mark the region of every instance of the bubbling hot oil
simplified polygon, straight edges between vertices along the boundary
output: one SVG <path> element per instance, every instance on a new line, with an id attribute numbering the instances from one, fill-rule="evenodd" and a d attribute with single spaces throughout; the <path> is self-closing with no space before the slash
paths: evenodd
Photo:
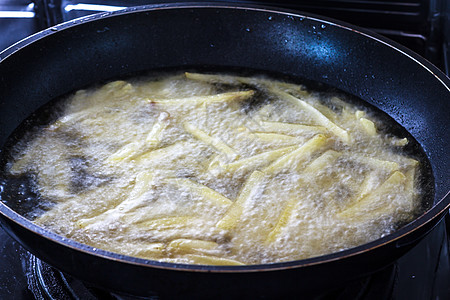
<path id="1" fill-rule="evenodd" d="M 13 159 L 6 165 L 10 178 L 29 177 L 43 205 L 30 216 L 37 223 L 61 235 L 95 247 L 131 256 L 177 263 L 225 265 L 262 264 L 296 260 L 322 255 L 361 245 L 393 232 L 398 224 L 410 221 L 420 208 L 421 193 L 418 186 L 419 162 L 401 151 L 410 141 L 379 130 L 384 124 L 369 111 L 346 102 L 336 96 L 307 90 L 304 86 L 258 77 L 188 73 L 155 78 L 142 77 L 124 81 L 118 81 L 79 91 L 65 100 L 61 116 L 15 147 Z"/>

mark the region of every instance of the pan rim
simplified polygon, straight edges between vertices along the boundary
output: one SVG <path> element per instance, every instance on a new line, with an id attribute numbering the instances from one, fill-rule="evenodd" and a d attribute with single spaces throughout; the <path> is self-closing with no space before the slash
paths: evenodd
<path id="1" fill-rule="evenodd" d="M 368 243 L 341 251 L 306 259 L 271 264 L 236 266 L 192 265 L 160 262 L 123 255 L 95 248 L 63 237 L 35 224 L 17 213 L 0 201 L 0 215 L 21 226 L 53 242 L 88 254 L 123 263 L 170 270 L 197 272 L 220 273 L 241 273 L 267 271 L 272 271 L 313 266 L 347 258 L 378 248 L 386 244 L 395 242 L 404 236 L 421 228 L 426 224 L 443 215 L 450 206 L 450 191 L 440 199 L 428 210 L 420 216 L 398 230 L 384 237 Z M 0 63 L 22 48 L 48 36 L 77 25 L 84 24 L 100 19 L 135 13 L 143 13 L 157 10 L 176 9 L 231 9 L 248 10 L 273 13 L 279 15 L 283 15 L 312 20 L 334 26 L 357 33 L 381 43 L 408 57 L 432 74 L 450 92 L 450 79 L 432 64 L 409 49 L 373 32 L 344 22 L 313 14 L 259 5 L 233 5 L 216 2 L 201 3 L 193 2 L 191 3 L 175 3 L 137 6 L 113 12 L 95 14 L 62 23 L 32 35 L 14 44 L 0 53 Z"/>

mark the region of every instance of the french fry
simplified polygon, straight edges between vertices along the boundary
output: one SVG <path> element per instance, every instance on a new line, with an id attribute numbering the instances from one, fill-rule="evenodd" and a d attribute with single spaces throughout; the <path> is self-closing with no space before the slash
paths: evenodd
<path id="1" fill-rule="evenodd" d="M 299 142 L 298 138 L 284 134 L 276 133 L 258 132 L 254 132 L 253 135 L 257 137 L 260 141 L 266 142 L 277 143 L 275 142 L 288 143 L 297 143 Z"/>
<path id="2" fill-rule="evenodd" d="M 141 204 L 140 198 L 148 191 L 154 188 L 154 176 L 152 172 L 148 171 L 145 171 L 138 173 L 135 179 L 135 183 L 133 188 L 129 194 L 128 198 L 116 207 L 118 210 L 124 213 L 132 210 Z"/>
<path id="3" fill-rule="evenodd" d="M 128 144 L 127 144 L 111 155 L 106 161 L 108 163 L 114 163 L 130 159 L 139 153 L 143 146 L 142 142 L 136 141 Z"/>
<path id="4" fill-rule="evenodd" d="M 192 135 L 197 139 L 213 147 L 219 151 L 225 154 L 230 158 L 234 159 L 238 157 L 239 156 L 236 150 L 233 149 L 225 143 L 218 138 L 214 137 L 211 136 L 189 123 L 184 123 L 184 129 L 189 133 Z"/>
<path id="5" fill-rule="evenodd" d="M 345 207 L 350 207 L 363 199 L 367 196 L 374 190 L 377 188 L 378 182 L 379 180 L 375 173 L 376 172 L 369 172 L 364 178 L 363 182 L 358 186 L 354 188 L 354 195 L 352 196 L 343 203 L 338 204 L 338 211 L 342 211 L 347 208 Z"/>
<path id="6" fill-rule="evenodd" d="M 356 153 L 352 153 L 351 155 L 351 159 L 359 163 L 360 164 L 366 165 L 375 170 L 384 170 L 389 172 L 393 172 L 399 169 L 399 164 L 395 162 L 389 161 L 371 157 L 363 154 Z"/>
<path id="7" fill-rule="evenodd" d="M 234 228 L 238 223 L 244 209 L 244 206 L 246 202 L 250 201 L 257 191 L 261 188 L 260 186 L 264 178 L 265 174 L 259 171 L 254 171 L 247 180 L 244 185 L 238 197 L 235 201 L 230 207 L 223 217 L 216 225 L 216 227 L 226 230 L 230 230 Z"/>
<path id="8" fill-rule="evenodd" d="M 197 73 L 185 72 L 186 79 L 187 78 L 193 80 L 202 81 L 212 83 L 216 83 L 232 85 L 242 83 L 246 84 L 249 83 L 249 79 L 245 77 L 231 76 L 224 75 L 206 74 Z"/>
<path id="9" fill-rule="evenodd" d="M 322 126 L 310 125 L 297 124 L 291 123 L 279 122 L 263 121 L 259 123 L 260 129 L 269 132 L 282 133 L 295 136 L 295 135 L 309 133 L 311 132 L 316 133 L 326 133 L 326 128 Z"/>
<path id="10" fill-rule="evenodd" d="M 297 203 L 297 201 L 293 200 L 289 200 L 281 214 L 276 225 L 275 226 L 269 234 L 266 239 L 265 242 L 267 244 L 273 243 L 277 238 L 280 233 L 287 225 L 294 209 Z"/>
<path id="11" fill-rule="evenodd" d="M 360 123 L 365 131 L 369 136 L 375 136 L 377 132 L 375 124 L 371 120 L 362 117 L 362 118 L 359 119 Z"/>
<path id="12" fill-rule="evenodd" d="M 174 144 L 165 147 L 152 150 L 148 151 L 136 156 L 134 159 L 138 164 L 143 164 L 148 163 L 154 161 L 161 160 L 169 157 L 173 157 L 179 155 L 182 153 L 186 153 L 191 150 L 190 146 L 192 146 L 190 142 L 185 141 L 181 141 Z"/>
<path id="13" fill-rule="evenodd" d="M 160 142 L 162 133 L 165 128 L 169 125 L 169 114 L 166 112 L 162 112 L 159 116 L 145 140 L 145 143 L 146 147 L 153 148 L 157 147 Z"/>
<path id="14" fill-rule="evenodd" d="M 144 141 L 135 141 L 127 144 L 110 156 L 107 160 L 108 163 L 113 163 L 122 161 L 126 160 L 130 160 L 142 153 L 151 149 L 155 149 L 159 145 L 162 132 L 169 125 L 168 118 L 168 113 L 161 113 L 158 119 L 152 127 L 151 131 L 147 135 Z"/>
<path id="15" fill-rule="evenodd" d="M 145 171 L 138 174 L 135 179 L 135 183 L 133 188 L 126 199 L 118 205 L 116 207 L 112 208 L 101 214 L 90 218 L 85 219 L 81 219 L 76 223 L 80 228 L 84 228 L 90 225 L 110 219 L 120 219 L 124 215 L 129 212 L 133 210 L 137 207 L 143 203 L 141 197 L 144 193 L 153 188 L 153 183 L 154 177 L 152 172 Z"/>
<path id="16" fill-rule="evenodd" d="M 221 207 L 226 207 L 234 203 L 229 199 L 218 192 L 202 184 L 196 182 L 192 180 L 185 178 L 172 178 L 167 180 L 170 182 L 173 182 L 181 187 L 186 188 L 191 192 L 200 195 L 203 199 L 212 204 Z"/>
<path id="17" fill-rule="evenodd" d="M 392 189 L 403 185 L 406 180 L 406 176 L 402 173 L 396 170 L 388 179 L 375 190 L 351 205 L 344 210 L 338 213 L 337 217 L 344 219 L 351 219 L 361 221 L 373 219 L 392 212 L 393 208 L 391 203 L 384 201 L 384 197 L 390 193 Z"/>
<path id="18" fill-rule="evenodd" d="M 342 153 L 337 152 L 333 150 L 328 150 L 314 160 L 305 168 L 303 172 L 306 173 L 316 173 L 323 169 L 327 166 L 330 165 L 342 155 Z"/>
<path id="19" fill-rule="evenodd" d="M 358 110 L 355 112 L 355 118 L 359 120 L 361 118 L 365 117 L 366 113 L 364 111 Z"/>
<path id="20" fill-rule="evenodd" d="M 188 216 L 180 216 L 176 217 L 168 217 L 148 220 L 137 223 L 135 227 L 140 228 L 147 230 L 162 230 L 175 229 L 187 227 L 197 219 L 196 217 Z"/>
<path id="21" fill-rule="evenodd" d="M 392 138 L 391 140 L 390 138 L 390 143 L 394 146 L 401 147 L 406 146 L 409 142 L 407 138 L 401 138 L 403 139 L 396 138 Z"/>
<path id="22" fill-rule="evenodd" d="M 339 117 L 336 112 L 335 112 L 331 109 L 328 107 L 324 105 L 319 103 L 315 103 L 313 107 L 316 109 L 327 118 L 331 120 L 338 120 L 339 118 Z"/>
<path id="23" fill-rule="evenodd" d="M 66 115 L 60 118 L 56 121 L 50 125 L 49 124 L 48 130 L 53 131 L 58 130 L 69 124 L 77 123 L 83 120 L 84 119 L 89 118 L 90 115 L 94 115 L 98 113 L 100 109 L 96 108 L 90 108 L 92 109 L 87 109 L 80 111 L 75 112 L 68 115 Z"/>
<path id="24" fill-rule="evenodd" d="M 216 253 L 221 252 L 219 246 L 216 242 L 210 241 L 201 240 L 187 239 L 177 239 L 172 241 L 167 245 L 167 249 L 170 253 L 175 254 L 181 255 L 186 254 L 212 254 Z"/>
<path id="25" fill-rule="evenodd" d="M 206 74 L 186 72 L 185 73 L 186 78 L 193 80 L 202 81 L 217 84 L 237 85 L 238 84 L 257 85 L 264 89 L 268 89 L 274 86 L 279 88 L 293 91 L 299 94 L 309 95 L 302 85 L 289 83 L 281 81 L 270 80 L 262 78 L 236 76 L 224 75 Z"/>
<path id="26" fill-rule="evenodd" d="M 246 91 L 231 92 L 213 95 L 203 96 L 196 96 L 184 98 L 176 99 L 148 99 L 147 101 L 150 103 L 155 103 L 163 105 L 195 105 L 195 106 L 214 103 L 220 103 L 236 101 L 242 101 L 250 98 L 256 93 L 252 90 L 248 90 Z"/>
<path id="27" fill-rule="evenodd" d="M 297 168 L 303 162 L 307 160 L 315 153 L 319 150 L 326 145 L 327 140 L 326 135 L 318 134 L 303 145 L 299 147 L 295 150 L 279 158 L 269 165 L 262 170 L 265 173 L 269 174 L 273 174 L 277 173 L 286 168 L 290 167 Z"/>
<path id="28" fill-rule="evenodd" d="M 287 93 L 283 91 L 275 89 L 270 90 L 276 95 L 285 99 L 291 103 L 300 107 L 308 112 L 314 119 L 318 124 L 323 126 L 327 128 L 331 132 L 341 139 L 343 142 L 348 143 L 350 142 L 350 138 L 346 130 L 341 128 L 329 119 L 318 110 L 311 105 L 306 102 Z"/>
<path id="29" fill-rule="evenodd" d="M 132 250 L 132 255 L 138 257 L 148 259 L 157 259 L 163 257 L 165 254 L 165 248 L 166 248 L 164 243 L 154 242 L 156 243 L 141 244 L 141 243 L 133 245 L 134 244 L 128 244 L 127 246 L 134 250 Z M 120 249 L 118 252 L 121 253 Z"/>
<path id="30" fill-rule="evenodd" d="M 207 265 L 235 265 L 233 266 L 245 265 L 245 264 L 236 260 L 231 259 L 212 256 L 202 255 L 188 254 L 184 256 L 184 257 L 188 258 L 191 262 L 192 264 Z"/>
<path id="31" fill-rule="evenodd" d="M 286 154 L 296 149 L 298 146 L 291 146 L 287 147 L 281 148 L 274 150 L 265 152 L 249 157 L 241 159 L 231 163 L 225 164 L 220 165 L 218 168 L 227 172 L 235 172 L 238 170 L 243 171 L 254 170 L 265 166 L 269 164 L 273 161 L 281 156 Z"/>
<path id="32" fill-rule="evenodd" d="M 129 255 L 146 259 L 159 259 L 165 256 L 166 248 L 166 244 L 159 242 L 151 242 L 149 243 L 141 241 L 128 241 L 126 246 L 130 251 Z M 122 253 L 124 245 L 120 241 L 110 240 L 109 245 L 108 251 L 119 253 Z M 101 249 L 104 247 L 104 241 L 99 237 L 92 239 L 91 246 Z"/>

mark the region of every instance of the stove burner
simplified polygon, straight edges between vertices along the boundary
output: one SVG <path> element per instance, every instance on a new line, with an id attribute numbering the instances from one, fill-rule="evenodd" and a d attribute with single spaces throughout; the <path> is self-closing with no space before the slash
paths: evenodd
<path id="1" fill-rule="evenodd" d="M 29 288 L 37 300 L 122 300 L 156 300 L 161 298 L 156 296 L 148 298 L 138 297 L 119 294 L 102 290 L 94 286 L 74 278 L 52 267 L 31 254 L 27 252 L 25 260 L 26 274 Z"/>

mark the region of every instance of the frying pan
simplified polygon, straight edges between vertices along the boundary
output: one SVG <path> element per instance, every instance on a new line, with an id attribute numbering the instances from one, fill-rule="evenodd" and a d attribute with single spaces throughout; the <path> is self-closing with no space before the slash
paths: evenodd
<path id="1" fill-rule="evenodd" d="M 2 227 L 28 250 L 51 265 L 82 280 L 93 283 L 102 288 L 143 296 L 159 295 L 163 297 L 279 297 L 294 292 L 306 294 L 317 289 L 332 288 L 373 272 L 393 262 L 417 243 L 442 219 L 449 206 L 449 150 L 450 80 L 431 64 L 412 52 L 382 37 L 351 25 L 329 19 L 307 14 L 258 6 L 229 6 L 222 4 L 198 4 L 193 3 L 135 7 L 118 12 L 95 15 L 65 23 L 36 34 L 12 46 L 0 55 L 0 145 L 6 146 L 8 137 L 28 116 L 49 101 L 90 84 L 143 71 L 173 68 L 231 69 L 238 68 L 281 74 L 323 83 L 358 97 L 385 112 L 411 133 L 422 147 L 431 167 L 430 180 L 434 182 L 434 192 L 430 199 L 431 208 L 417 218 L 394 233 L 369 243 L 336 253 L 303 260 L 265 265 L 239 266 L 205 266 L 164 263 L 124 256 L 93 248 L 62 237 L 37 226 L 10 208 L 26 203 L 0 204 L 0 216 Z"/>

